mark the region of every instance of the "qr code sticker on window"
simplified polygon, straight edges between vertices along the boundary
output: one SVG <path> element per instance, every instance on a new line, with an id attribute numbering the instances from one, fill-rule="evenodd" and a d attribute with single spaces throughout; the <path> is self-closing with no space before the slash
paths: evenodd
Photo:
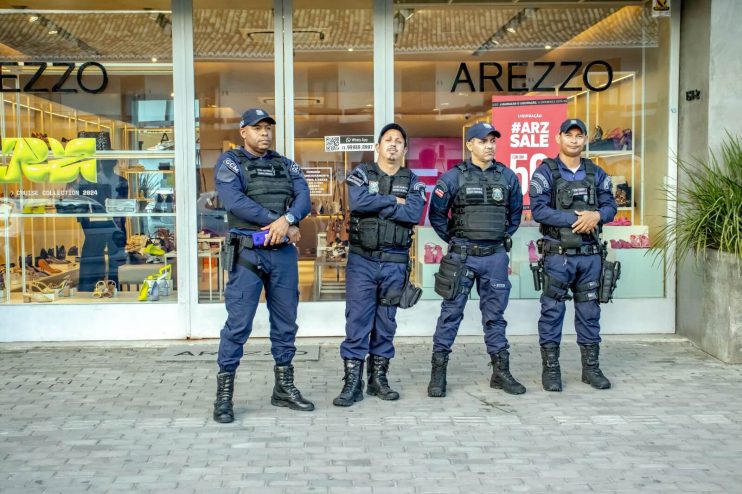
<path id="1" fill-rule="evenodd" d="M 325 152 L 335 152 L 339 151 L 340 143 L 340 136 L 325 136 Z"/>

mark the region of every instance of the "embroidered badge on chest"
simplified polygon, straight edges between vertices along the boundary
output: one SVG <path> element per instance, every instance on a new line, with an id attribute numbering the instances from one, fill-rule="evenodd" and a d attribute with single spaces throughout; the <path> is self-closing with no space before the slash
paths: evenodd
<path id="1" fill-rule="evenodd" d="M 379 182 L 377 181 L 370 181 L 368 187 L 370 193 L 378 193 L 379 191 Z"/>
<path id="2" fill-rule="evenodd" d="M 403 194 L 407 193 L 407 186 L 401 185 L 394 185 L 392 188 L 392 193 L 395 194 Z"/>
<path id="3" fill-rule="evenodd" d="M 492 196 L 493 200 L 498 201 L 502 201 L 504 197 L 504 193 L 502 188 L 500 187 L 494 187 L 492 190 Z"/>

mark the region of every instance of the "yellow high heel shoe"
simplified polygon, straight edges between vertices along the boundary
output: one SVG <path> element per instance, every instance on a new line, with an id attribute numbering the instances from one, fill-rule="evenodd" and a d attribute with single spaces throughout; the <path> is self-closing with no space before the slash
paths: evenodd
<path id="1" fill-rule="evenodd" d="M 151 244 L 146 245 L 143 251 L 146 255 L 147 254 L 154 256 L 162 256 L 166 253 L 163 249 L 159 247 L 154 244 L 150 243 Z"/>

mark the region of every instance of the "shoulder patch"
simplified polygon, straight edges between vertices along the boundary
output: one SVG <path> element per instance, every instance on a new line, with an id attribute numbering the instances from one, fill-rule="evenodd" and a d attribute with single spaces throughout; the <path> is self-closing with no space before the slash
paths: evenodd
<path id="1" fill-rule="evenodd" d="M 420 193 L 424 201 L 426 198 L 426 188 L 425 183 L 421 182 L 418 182 L 414 184 L 413 190 Z"/>
<path id="2" fill-rule="evenodd" d="M 612 189 L 612 181 L 610 176 L 606 175 L 601 185 L 601 188 L 605 191 L 611 191 Z"/>
<path id="3" fill-rule="evenodd" d="M 301 168 L 298 163 L 291 161 L 290 160 L 289 169 L 290 174 L 303 176 L 303 172 Z"/>
<path id="4" fill-rule="evenodd" d="M 437 198 L 443 199 L 448 190 L 446 183 L 439 179 L 436 183 L 436 185 L 433 191 L 434 196 L 439 197 Z"/>
<path id="5" fill-rule="evenodd" d="M 531 185 L 535 180 L 540 186 L 543 192 L 547 192 L 551 190 L 551 186 L 548 180 L 544 175 L 539 172 L 535 172 L 532 178 Z"/>
<path id="6" fill-rule="evenodd" d="M 228 157 L 221 162 L 229 169 L 236 174 L 240 174 L 239 167 L 239 166 L 232 158 Z"/>

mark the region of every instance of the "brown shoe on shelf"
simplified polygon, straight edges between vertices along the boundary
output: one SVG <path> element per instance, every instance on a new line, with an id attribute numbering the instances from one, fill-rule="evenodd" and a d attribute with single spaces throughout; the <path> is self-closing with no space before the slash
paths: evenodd
<path id="1" fill-rule="evenodd" d="M 61 271 L 57 269 L 52 267 L 47 261 L 43 259 L 39 259 L 38 264 L 38 268 L 39 270 L 48 274 L 56 274 L 61 272 Z"/>

